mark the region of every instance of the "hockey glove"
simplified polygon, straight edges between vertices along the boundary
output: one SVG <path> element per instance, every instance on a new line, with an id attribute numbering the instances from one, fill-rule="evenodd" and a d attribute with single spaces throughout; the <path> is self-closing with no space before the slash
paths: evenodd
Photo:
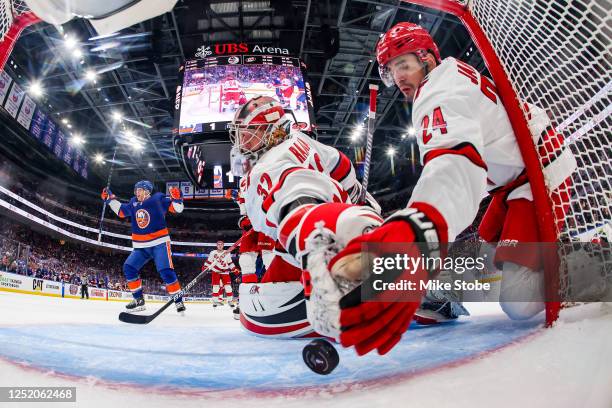
<path id="1" fill-rule="evenodd" d="M 362 301 L 362 285 L 372 285 L 372 280 L 380 278 L 376 275 L 370 275 L 363 283 L 341 298 L 339 322 L 340 328 L 339 340 L 344 347 L 354 346 L 358 355 L 363 355 L 375 349 L 382 355 L 390 351 L 399 341 L 408 328 L 413 317 L 420 304 L 420 299 L 425 291 L 420 289 L 419 282 L 428 280 L 430 272 L 421 267 L 413 270 L 387 270 L 388 278 L 396 283 L 402 280 L 414 282 L 416 289 L 409 294 L 403 291 L 390 291 L 378 292 L 371 301 Z M 383 225 L 372 232 L 354 239 L 330 261 L 329 266 L 332 276 L 354 279 L 362 267 L 362 257 L 370 255 L 361 253 L 364 244 L 427 242 L 431 245 L 403 245 L 401 251 L 396 244 L 391 252 L 402 252 L 410 257 L 437 256 L 438 242 L 446 242 L 446 225 L 441 215 L 431 206 L 420 203 L 398 212 L 389 218 Z M 375 256 L 385 256 L 381 253 Z"/>
<path id="2" fill-rule="evenodd" d="M 106 201 L 107 202 L 111 200 L 113 200 L 117 197 L 111 192 L 110 188 L 104 188 L 102 191 L 101 196 L 102 200 Z"/>
<path id="3" fill-rule="evenodd" d="M 183 196 L 182 192 L 179 188 L 173 187 L 172 186 L 169 190 L 170 196 L 173 201 L 177 201 L 182 202 Z"/>
<path id="4" fill-rule="evenodd" d="M 251 230 L 252 226 L 251 222 L 248 216 L 244 215 L 242 216 L 241 216 L 238 223 L 240 228 L 242 229 L 243 233 L 247 232 L 247 231 Z"/>

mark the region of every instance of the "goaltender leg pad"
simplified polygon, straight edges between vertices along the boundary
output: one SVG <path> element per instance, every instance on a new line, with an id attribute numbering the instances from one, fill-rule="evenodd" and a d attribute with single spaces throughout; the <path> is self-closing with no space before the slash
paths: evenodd
<path id="1" fill-rule="evenodd" d="M 273 338 L 287 339 L 311 337 L 320 337 L 314 331 L 307 319 L 306 308 L 302 284 L 298 282 L 270 282 L 254 284 L 241 284 L 239 297 L 240 319 L 243 328 L 249 332 L 258 336 Z"/>
<path id="2" fill-rule="evenodd" d="M 261 283 L 278 282 L 299 282 L 302 275 L 302 270 L 296 267 L 288 262 L 280 256 L 275 256 L 274 258 L 262 279 Z"/>

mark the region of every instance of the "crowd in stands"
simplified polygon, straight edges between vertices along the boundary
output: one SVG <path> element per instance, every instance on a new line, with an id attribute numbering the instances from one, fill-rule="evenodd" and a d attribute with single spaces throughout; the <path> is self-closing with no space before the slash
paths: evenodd
<path id="1" fill-rule="evenodd" d="M 27 226 L 3 217 L 0 221 L 0 270 L 43 279 L 80 285 L 84 280 L 92 287 L 127 291 L 127 285 L 122 270 L 123 263 L 128 256 L 128 252 L 101 250 L 94 246 L 69 242 L 59 237 L 53 237 L 36 231 Z M 174 257 L 173 261 L 180 282 L 185 284 L 192 280 L 199 272 L 204 258 L 184 258 Z M 141 276 L 145 293 L 160 295 L 166 295 L 165 288 L 153 264 L 149 263 L 143 268 Z M 210 296 L 212 292 L 210 274 L 189 293 L 199 296 Z"/>

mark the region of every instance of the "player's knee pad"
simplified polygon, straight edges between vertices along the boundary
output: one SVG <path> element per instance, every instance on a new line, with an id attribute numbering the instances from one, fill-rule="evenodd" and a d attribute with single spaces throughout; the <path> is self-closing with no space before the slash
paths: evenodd
<path id="1" fill-rule="evenodd" d="M 233 287 L 229 284 L 226 284 L 224 288 L 224 289 L 226 293 L 226 294 L 231 295 L 233 291 L 232 288 Z"/>
<path id="2" fill-rule="evenodd" d="M 262 250 L 262 260 L 266 269 L 268 269 L 271 263 L 274 258 L 274 251 L 268 250 Z"/>
<path id="3" fill-rule="evenodd" d="M 127 281 L 133 281 L 138 279 L 139 277 L 139 272 L 136 268 L 131 265 L 127 263 L 124 263 L 123 267 L 124 277 L 125 275 Z"/>
<path id="4" fill-rule="evenodd" d="M 257 283 L 257 275 L 254 273 L 245 274 L 243 271 L 242 276 L 242 282 L 243 284 L 248 283 Z"/>
<path id="5" fill-rule="evenodd" d="M 259 336 L 277 338 L 300 338 L 316 336 L 307 318 L 305 301 L 302 284 L 298 282 L 268 282 L 270 283 L 244 284 L 240 285 L 239 305 L 240 309 L 240 320 L 242 325 L 248 332 Z"/>
<path id="6" fill-rule="evenodd" d="M 240 253 L 239 262 L 240 268 L 243 274 L 248 274 L 257 272 L 256 271 L 257 252 L 246 252 L 241 254 Z"/>
<path id="7" fill-rule="evenodd" d="M 523 320 L 531 318 L 545 309 L 544 296 L 544 277 L 542 271 L 534 271 L 527 267 L 507 262 L 503 266 L 502 279 L 500 291 L 500 305 L 503 311 L 513 320 Z"/>

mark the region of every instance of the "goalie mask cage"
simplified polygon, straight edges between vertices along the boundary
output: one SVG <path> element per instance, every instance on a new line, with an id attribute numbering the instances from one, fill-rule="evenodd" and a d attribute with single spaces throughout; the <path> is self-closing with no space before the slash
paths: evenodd
<path id="1" fill-rule="evenodd" d="M 545 242 L 608 242 L 612 239 L 610 214 L 612 205 L 610 151 L 612 145 L 610 128 L 612 107 L 610 95 L 612 90 L 610 63 L 611 5 L 609 0 L 481 0 L 463 1 L 441 0 L 412 0 L 407 2 L 453 14 L 464 24 L 481 55 L 495 83 L 512 125 L 524 161 L 536 208 L 541 240 Z M 547 188 L 542 162 L 546 152 L 555 151 L 554 145 L 543 149 L 535 146 L 526 118 L 529 113 L 524 108 L 525 101 L 545 109 L 558 133 L 563 134 L 565 146 L 569 147 L 576 159 L 577 169 L 571 176 L 571 186 L 562 185 L 555 193 L 569 196 L 569 207 L 564 212 L 552 198 L 553 192 Z M 546 321 L 549 326 L 557 319 L 563 299 L 572 298 L 572 280 L 567 272 L 568 246 L 560 245 L 553 255 L 545 257 L 546 300 Z M 601 271 L 602 277 L 598 291 L 605 292 L 610 284 L 610 255 L 603 246 L 596 249 L 594 254 L 604 266 Z"/>

